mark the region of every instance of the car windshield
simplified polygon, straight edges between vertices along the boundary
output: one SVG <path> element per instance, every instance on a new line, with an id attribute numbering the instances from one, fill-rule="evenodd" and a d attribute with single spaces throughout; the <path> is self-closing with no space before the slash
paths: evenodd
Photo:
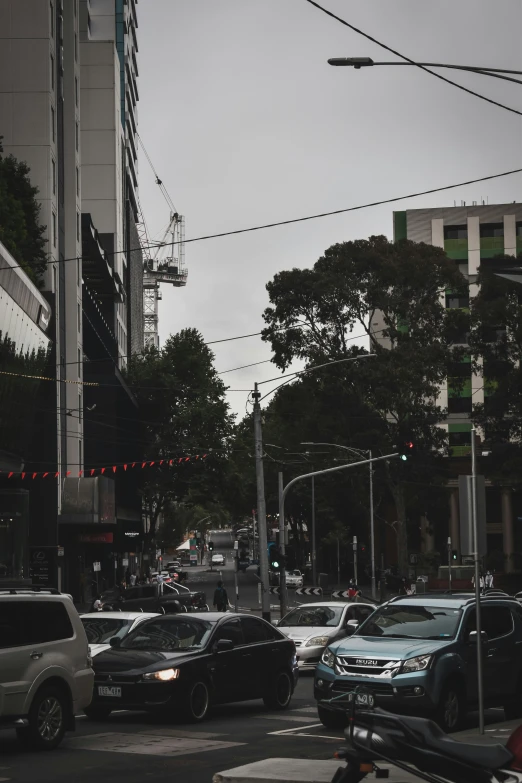
<path id="1" fill-rule="evenodd" d="M 320 607 L 302 607 L 295 609 L 289 613 L 277 624 L 282 627 L 335 627 L 339 625 L 344 607 L 338 607 L 322 606 Z"/>
<path id="2" fill-rule="evenodd" d="M 169 651 L 188 649 L 201 648 L 205 645 L 215 623 L 194 618 L 169 617 L 144 622 L 135 630 L 126 636 L 121 643 L 121 649 L 127 649 Z"/>
<path id="3" fill-rule="evenodd" d="M 302 576 L 301 575 L 301 573 L 299 570 L 289 571 L 289 576 L 298 577 Z"/>
<path id="4" fill-rule="evenodd" d="M 441 606 L 431 607 L 403 604 L 391 604 L 375 611 L 360 627 L 356 632 L 356 636 L 438 640 L 454 638 L 457 631 L 462 613 L 459 609 Z"/>
<path id="5" fill-rule="evenodd" d="M 123 619 L 114 619 L 101 616 L 94 618 L 81 618 L 84 626 L 89 644 L 99 644 L 108 643 L 112 637 L 116 637 L 122 638 L 128 631 L 132 625 L 132 621 Z"/>

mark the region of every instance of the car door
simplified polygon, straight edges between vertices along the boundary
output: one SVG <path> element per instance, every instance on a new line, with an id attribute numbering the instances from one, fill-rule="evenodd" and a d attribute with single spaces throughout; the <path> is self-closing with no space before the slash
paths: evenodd
<path id="1" fill-rule="evenodd" d="M 272 667 L 272 658 L 279 656 L 279 650 L 273 641 L 269 626 L 263 621 L 256 617 L 241 617 L 240 621 L 243 629 L 245 643 L 242 649 L 242 656 L 246 669 L 245 673 L 247 698 L 261 698 L 264 687 L 263 674 L 267 668 Z"/>
<path id="2" fill-rule="evenodd" d="M 516 682 L 517 667 L 516 654 L 517 649 L 515 631 L 514 620 L 510 607 L 505 605 L 487 605 L 481 609 L 482 629 L 487 633 L 489 642 L 484 654 L 486 664 L 488 681 L 491 699 L 500 702 L 507 696 L 512 695 Z"/>
<path id="3" fill-rule="evenodd" d="M 476 704 L 478 700 L 478 677 L 476 644 L 469 644 L 469 635 L 472 631 L 476 631 L 476 609 L 471 607 L 464 619 L 460 638 L 462 643 L 461 654 L 465 664 L 466 690 L 469 701 Z M 493 663 L 493 658 L 488 655 L 490 645 L 489 641 L 482 646 L 483 678 L 484 701 L 489 702 L 494 701 L 495 686 L 494 682 L 495 674 Z M 485 612 L 486 607 L 481 607 L 481 631 L 486 631 L 484 626 Z"/>
<path id="4" fill-rule="evenodd" d="M 123 601 L 122 606 L 123 611 L 131 611 L 136 612 L 141 610 L 142 590 L 142 586 L 138 586 L 129 588 L 122 592 Z"/>
<path id="5" fill-rule="evenodd" d="M 244 656 L 244 638 L 239 618 L 233 618 L 220 624 L 213 635 L 210 644 L 212 648 L 217 641 L 226 639 L 234 642 L 234 648 L 227 651 L 212 654 L 209 664 L 216 700 L 220 702 L 230 702 L 242 700 L 246 685 L 246 676 L 248 661 Z"/>

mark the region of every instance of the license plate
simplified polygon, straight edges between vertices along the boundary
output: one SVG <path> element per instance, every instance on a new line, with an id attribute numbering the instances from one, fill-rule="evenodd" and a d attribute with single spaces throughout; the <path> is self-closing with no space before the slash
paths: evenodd
<path id="1" fill-rule="evenodd" d="M 356 704 L 362 706 L 373 707 L 375 703 L 375 699 L 373 694 L 360 693 L 356 695 Z"/>
<path id="2" fill-rule="evenodd" d="M 112 697 L 121 698 L 122 692 L 121 687 L 107 686 L 98 686 L 98 695 L 104 697 Z"/>

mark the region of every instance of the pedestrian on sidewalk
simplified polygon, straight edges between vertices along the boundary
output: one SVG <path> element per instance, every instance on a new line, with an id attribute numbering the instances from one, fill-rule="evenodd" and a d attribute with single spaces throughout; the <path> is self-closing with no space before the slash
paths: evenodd
<path id="1" fill-rule="evenodd" d="M 221 580 L 217 582 L 217 587 L 214 593 L 213 605 L 217 610 L 219 612 L 226 612 L 228 607 L 228 595 L 226 590 L 223 585 L 223 583 Z"/>

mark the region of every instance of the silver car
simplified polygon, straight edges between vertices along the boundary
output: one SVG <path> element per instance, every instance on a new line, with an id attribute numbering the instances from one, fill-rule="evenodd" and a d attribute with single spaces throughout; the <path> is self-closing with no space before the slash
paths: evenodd
<path id="1" fill-rule="evenodd" d="M 357 625 L 363 622 L 377 607 L 371 603 L 353 602 L 323 602 L 304 604 L 292 610 L 277 623 L 277 627 L 286 635 L 295 642 L 299 669 L 315 669 L 326 646 L 337 640 L 352 634 L 356 629 Z"/>

